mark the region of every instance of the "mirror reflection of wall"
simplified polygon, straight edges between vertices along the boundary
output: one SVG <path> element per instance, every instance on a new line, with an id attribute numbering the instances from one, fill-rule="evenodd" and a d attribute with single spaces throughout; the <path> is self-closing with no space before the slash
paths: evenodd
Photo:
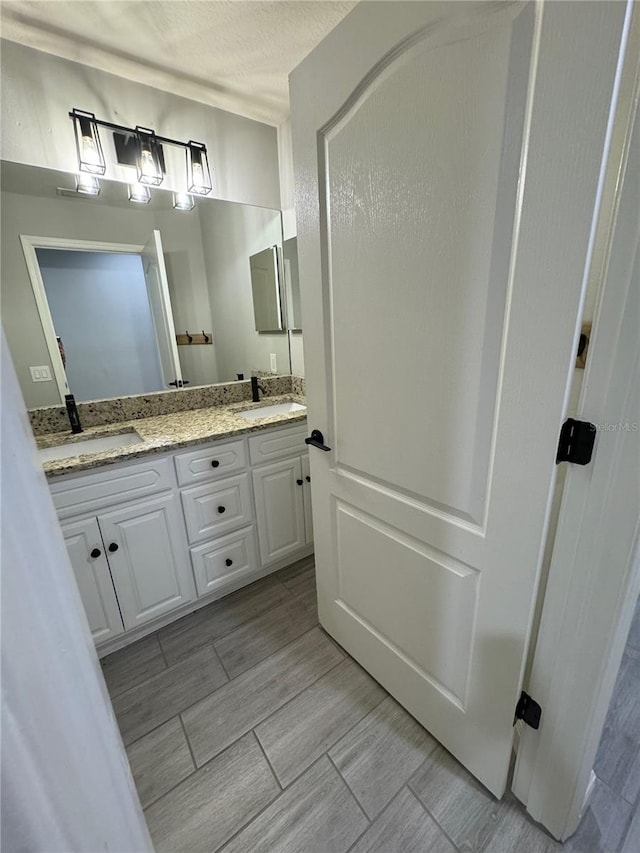
<path id="1" fill-rule="evenodd" d="M 194 211 L 184 212 L 172 209 L 172 193 L 154 189 L 150 205 L 134 205 L 127 200 L 126 184 L 101 180 L 101 196 L 88 198 L 75 194 L 73 175 L 4 162 L 1 169 L 2 229 L 2 293 L 3 323 L 28 407 L 59 404 L 61 396 L 54 381 L 33 382 L 29 366 L 52 365 L 20 241 L 20 235 L 104 242 L 112 244 L 145 244 L 155 229 L 161 233 L 174 326 L 177 334 L 212 332 L 213 344 L 177 347 L 183 377 L 191 386 L 234 380 L 238 373 L 290 373 L 288 335 L 263 333 L 255 331 L 249 257 L 268 247 L 282 244 L 280 211 L 209 199 L 198 199 Z M 103 396 L 98 385 L 88 391 L 91 400 Z M 64 196 L 56 189 L 65 188 Z"/>
<path id="2" fill-rule="evenodd" d="M 78 401 L 121 396 L 163 390 L 165 386 L 160 364 L 141 257 L 135 254 L 88 252 L 38 248 L 36 252 L 56 336 L 64 348 L 64 365 L 68 383 Z"/>
<path id="3" fill-rule="evenodd" d="M 250 256 L 250 262 L 255 328 L 257 332 L 268 332 L 283 330 L 283 320 L 280 295 L 278 261 L 278 250 L 275 246 Z"/>
<path id="4" fill-rule="evenodd" d="M 287 308 L 287 325 L 289 329 L 298 331 L 302 329 L 299 276 L 298 267 L 297 238 L 293 237 L 283 241 L 283 267 Z"/>

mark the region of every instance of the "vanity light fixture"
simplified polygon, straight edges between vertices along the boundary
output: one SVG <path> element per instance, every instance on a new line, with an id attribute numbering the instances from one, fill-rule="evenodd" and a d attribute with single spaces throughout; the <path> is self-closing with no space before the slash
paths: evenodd
<path id="1" fill-rule="evenodd" d="M 81 194 L 95 196 L 99 195 L 100 191 L 100 186 L 97 176 L 81 172 L 76 177 L 76 192 Z"/>
<path id="2" fill-rule="evenodd" d="M 199 195 L 206 195 L 211 192 L 212 186 L 211 176 L 209 168 L 206 147 L 198 142 L 190 141 L 187 147 L 187 185 L 189 193 L 195 193 Z"/>
<path id="3" fill-rule="evenodd" d="M 177 210 L 186 211 L 194 210 L 195 202 L 191 194 L 183 192 L 174 192 L 173 197 L 173 208 Z"/>
<path id="4" fill-rule="evenodd" d="M 160 146 L 154 131 L 146 128 L 136 127 L 136 165 L 139 184 L 157 186 L 161 184 L 164 178 L 161 162 Z"/>
<path id="5" fill-rule="evenodd" d="M 130 201 L 137 203 L 148 204 L 151 198 L 151 193 L 149 187 L 141 183 L 129 184 L 129 190 L 128 197 Z"/>
<path id="6" fill-rule="evenodd" d="M 104 175 L 106 169 L 106 165 L 98 132 L 98 123 L 93 113 L 75 109 L 69 114 L 73 121 L 76 146 L 79 168 L 81 172 Z"/>
<path id="7" fill-rule="evenodd" d="M 187 183 L 187 193 L 176 194 L 184 197 L 189 194 L 208 195 L 212 190 L 212 182 L 206 146 L 192 140 L 185 142 L 157 135 L 153 129 L 138 126 L 131 128 L 96 118 L 94 114 L 73 108 L 69 115 L 73 122 L 79 167 L 80 171 L 95 174 L 105 174 L 106 165 L 97 128 L 105 128 L 114 132 L 114 143 L 117 149 L 118 136 L 133 137 L 135 140 L 135 163 L 138 186 L 159 186 L 164 178 L 164 157 L 161 149 L 165 145 L 182 148 L 186 151 Z M 174 198 L 174 206 L 179 209 L 188 210 L 193 208 L 175 204 Z M 125 163 L 118 158 L 119 163 L 125 165 L 134 165 L 132 161 Z M 130 200 L 142 201 L 141 197 L 133 199 L 130 189 Z"/>

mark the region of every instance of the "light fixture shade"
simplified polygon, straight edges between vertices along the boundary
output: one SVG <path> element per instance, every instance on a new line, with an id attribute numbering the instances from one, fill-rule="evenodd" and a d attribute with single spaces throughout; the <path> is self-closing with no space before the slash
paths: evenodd
<path id="1" fill-rule="evenodd" d="M 178 210 L 187 211 L 193 210 L 195 206 L 195 202 L 193 196 L 188 193 L 182 192 L 174 192 L 173 197 L 173 208 Z"/>
<path id="2" fill-rule="evenodd" d="M 206 195 L 210 193 L 212 189 L 212 184 L 206 148 L 203 144 L 192 141 L 189 141 L 187 149 L 187 182 L 188 192 L 200 195 Z"/>
<path id="3" fill-rule="evenodd" d="M 151 198 L 151 192 L 148 186 L 139 183 L 137 184 L 130 184 L 128 196 L 130 201 L 137 203 L 148 204 Z"/>
<path id="4" fill-rule="evenodd" d="M 100 194 L 100 187 L 98 179 L 95 175 L 80 172 L 76 177 L 76 192 L 87 195 L 96 196 Z"/>
<path id="5" fill-rule="evenodd" d="M 162 183 L 164 176 L 162 166 L 161 147 L 153 130 L 140 127 L 136 127 L 136 148 L 137 154 L 136 163 L 138 183 L 157 186 Z"/>
<path id="6" fill-rule="evenodd" d="M 86 173 L 105 175 L 106 165 L 98 132 L 97 122 L 94 113 L 73 109 L 71 115 L 74 127 L 74 131 L 79 170 Z"/>

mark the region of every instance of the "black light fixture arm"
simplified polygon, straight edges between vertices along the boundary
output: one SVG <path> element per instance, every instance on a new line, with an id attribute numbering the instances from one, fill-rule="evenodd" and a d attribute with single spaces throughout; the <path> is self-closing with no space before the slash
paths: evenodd
<path id="1" fill-rule="evenodd" d="M 122 133 L 135 134 L 138 132 L 138 128 L 133 128 L 121 125 L 93 117 L 92 121 L 99 127 Z M 202 145 L 193 141 L 185 142 L 167 137 L 161 136 L 152 131 L 155 139 L 158 143 L 188 149 L 194 145 Z M 79 111 L 71 111 L 67 114 L 72 120 L 77 119 Z"/>

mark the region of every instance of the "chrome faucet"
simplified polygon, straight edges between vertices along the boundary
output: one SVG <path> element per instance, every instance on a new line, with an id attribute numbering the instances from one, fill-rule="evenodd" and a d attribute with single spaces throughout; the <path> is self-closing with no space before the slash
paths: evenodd
<path id="1" fill-rule="evenodd" d="M 260 400 L 259 392 L 261 391 L 264 395 L 267 393 L 265 388 L 258 383 L 258 377 L 252 375 L 251 380 L 252 402 L 259 402 Z"/>

